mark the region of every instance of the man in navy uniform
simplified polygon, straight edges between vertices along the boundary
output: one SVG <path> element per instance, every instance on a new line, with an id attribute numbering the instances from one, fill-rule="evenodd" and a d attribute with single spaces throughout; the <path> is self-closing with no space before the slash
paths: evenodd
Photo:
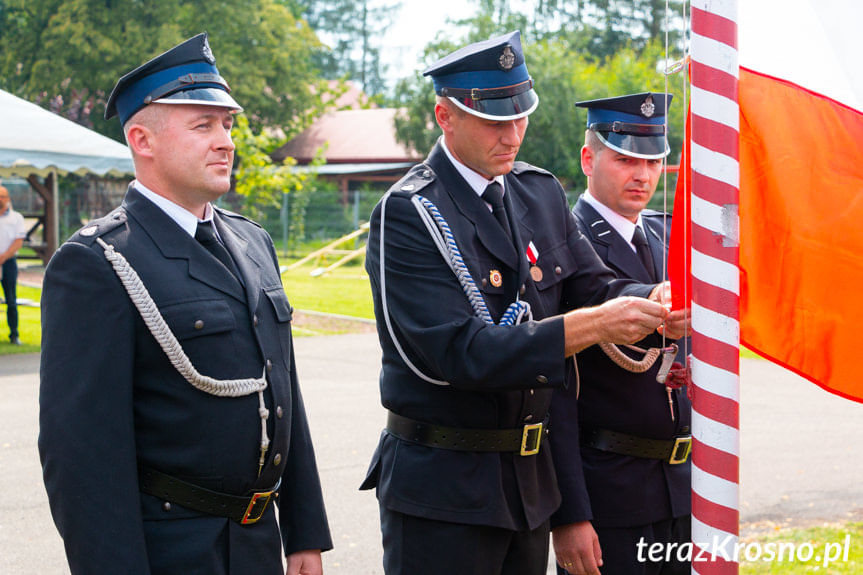
<path id="1" fill-rule="evenodd" d="M 577 229 L 560 184 L 550 173 L 515 159 L 538 99 L 524 60 L 518 31 L 459 49 L 428 68 L 437 96 L 435 116 L 443 134 L 424 163 L 417 165 L 385 195 L 372 214 L 367 260 L 383 357 L 379 389 L 389 417 L 362 488 L 378 488 L 386 575 L 538 575 L 546 572 L 550 517 L 560 500 L 546 434 L 552 389 L 575 384 L 573 365 L 564 358 L 598 341 L 635 342 L 658 327 L 666 314 L 663 306 L 646 298 L 655 286 L 615 279 Z M 533 317 L 509 326 L 500 316 L 516 300 L 523 316 L 525 302 Z M 597 305 L 560 315 L 561 310 Z"/>
<path id="2" fill-rule="evenodd" d="M 649 562 L 644 545 L 656 542 L 681 544 L 690 540 L 690 403 L 684 390 L 657 382 L 660 360 L 644 373 L 634 373 L 617 365 L 596 345 L 577 354 L 581 387 L 556 390 L 551 410 L 555 428 L 551 443 L 564 502 L 552 519 L 555 549 L 559 565 L 572 564 L 558 573 L 599 574 L 598 563 L 601 556 L 603 575 L 689 574 L 688 562 Z M 657 186 L 668 149 L 664 123 L 671 95 L 646 93 L 577 103 L 587 109 L 587 129 L 580 162 L 589 186 L 573 208 L 580 230 L 591 242 L 600 258 L 621 277 L 646 282 L 662 281 L 671 219 L 666 214 L 645 209 Z M 641 349 L 662 348 L 673 342 L 653 333 L 636 345 Z M 589 505 L 580 496 L 585 481 L 590 496 Z M 682 321 L 683 310 L 671 314 L 668 321 Z M 632 358 L 642 359 L 637 351 Z"/>
<path id="3" fill-rule="evenodd" d="M 240 111 L 218 69 L 204 33 L 175 47 L 120 78 L 109 99 L 105 118 L 119 115 L 137 172 L 121 207 L 81 229 L 55 254 L 46 270 L 42 300 L 43 322 L 39 447 L 52 514 L 64 542 L 72 574 L 278 575 L 287 574 L 321 574 L 321 550 L 332 548 L 320 484 L 292 352 L 291 307 L 282 288 L 274 246 L 268 234 L 248 219 L 212 206 L 212 202 L 229 190 L 234 150 L 230 135 L 234 113 Z"/>

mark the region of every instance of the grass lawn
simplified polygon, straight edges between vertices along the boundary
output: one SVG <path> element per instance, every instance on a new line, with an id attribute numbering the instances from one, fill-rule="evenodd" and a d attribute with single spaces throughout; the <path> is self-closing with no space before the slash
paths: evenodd
<path id="1" fill-rule="evenodd" d="M 314 277 L 309 274 L 318 266 L 311 263 L 281 275 L 285 291 L 293 307 L 300 310 L 310 310 L 368 319 L 374 319 L 372 297 L 368 278 L 363 267 L 357 264 L 340 267 L 326 275 Z"/>
<path id="2" fill-rule="evenodd" d="M 760 575 L 765 574 L 788 575 L 801 575 L 815 573 L 830 575 L 849 575 L 863 573 L 863 522 L 855 522 L 842 525 L 831 525 L 798 529 L 781 529 L 772 534 L 746 539 L 746 543 L 757 542 L 763 554 L 761 560 L 745 561 L 745 552 L 741 553 L 740 575 Z M 764 560 L 772 545 L 776 558 L 771 561 Z M 750 558 L 756 558 L 756 547 L 749 552 Z M 790 552 L 792 544 L 795 551 Z M 782 552 L 784 544 L 786 551 Z"/>
<path id="3" fill-rule="evenodd" d="M 22 346 L 13 346 L 9 341 L 9 333 L 6 318 L 6 303 L 0 305 L 0 355 L 15 353 L 30 353 L 39 351 L 41 336 L 40 311 L 39 307 L 30 307 L 21 305 L 21 300 L 26 299 L 39 303 L 41 293 L 40 289 L 22 286 L 19 284 L 17 288 L 17 297 L 19 301 L 18 309 L 19 315 L 19 336 L 23 344 Z"/>

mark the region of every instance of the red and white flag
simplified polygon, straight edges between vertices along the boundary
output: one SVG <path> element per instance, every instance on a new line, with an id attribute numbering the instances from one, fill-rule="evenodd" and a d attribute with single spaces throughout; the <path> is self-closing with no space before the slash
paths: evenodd
<path id="1" fill-rule="evenodd" d="M 863 69 L 859 57 L 859 25 L 863 20 L 863 3 L 855 0 L 762 0 L 739 3 L 739 126 L 740 192 L 739 196 L 740 338 L 743 345 L 838 395 L 863 402 L 863 378 L 857 365 L 858 329 L 863 323 L 860 289 L 863 284 Z M 682 306 L 686 272 L 684 259 L 694 234 L 711 233 L 701 229 L 682 229 L 691 219 L 684 216 L 684 180 L 688 191 L 698 184 L 698 175 L 692 176 L 684 157 L 675 202 L 669 270 L 676 308 Z M 692 297 L 691 283 L 684 291 Z"/>

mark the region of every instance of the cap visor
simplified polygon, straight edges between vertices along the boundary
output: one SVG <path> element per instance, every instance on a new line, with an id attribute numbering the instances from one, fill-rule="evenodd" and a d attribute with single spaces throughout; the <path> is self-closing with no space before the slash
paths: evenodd
<path id="1" fill-rule="evenodd" d="M 535 91 L 532 89 L 520 94 L 503 98 L 475 100 L 468 98 L 460 98 L 450 97 L 449 99 L 463 110 L 473 115 L 486 119 L 498 121 L 514 120 L 531 114 L 538 107 L 539 98 Z"/>
<path id="2" fill-rule="evenodd" d="M 648 136 L 639 136 L 610 132 L 595 132 L 600 140 L 608 147 L 622 154 L 633 157 L 647 159 L 659 159 L 667 156 L 670 150 L 665 137 L 662 135 Z"/>
<path id="3" fill-rule="evenodd" d="M 214 106 L 229 108 L 239 112 L 244 109 L 231 97 L 229 93 L 221 89 L 213 88 L 197 88 L 173 93 L 168 96 L 154 101 L 155 103 L 172 104 L 192 104 Z"/>

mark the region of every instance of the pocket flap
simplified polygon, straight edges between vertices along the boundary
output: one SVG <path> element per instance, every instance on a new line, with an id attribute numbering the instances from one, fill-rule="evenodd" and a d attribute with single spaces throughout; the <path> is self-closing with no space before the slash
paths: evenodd
<path id="1" fill-rule="evenodd" d="M 293 308 L 291 307 L 283 288 L 280 286 L 272 286 L 274 287 L 264 288 L 264 292 L 272 304 L 276 314 L 278 322 L 286 322 L 291 321 Z"/>
<path id="2" fill-rule="evenodd" d="M 236 320 L 227 302 L 223 300 L 196 300 L 198 301 L 184 302 L 165 306 L 159 310 L 174 334 L 179 339 L 188 339 L 233 330 L 236 326 Z"/>

